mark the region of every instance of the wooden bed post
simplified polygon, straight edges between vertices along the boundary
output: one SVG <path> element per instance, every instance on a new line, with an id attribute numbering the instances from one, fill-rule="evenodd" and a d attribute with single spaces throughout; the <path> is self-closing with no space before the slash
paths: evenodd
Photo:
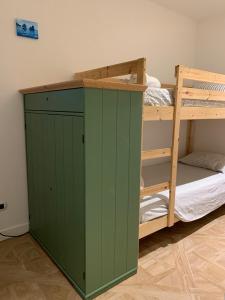
<path id="1" fill-rule="evenodd" d="M 137 71 L 136 69 L 137 75 L 137 82 L 138 84 L 142 84 L 145 85 L 146 83 L 146 75 L 145 77 L 146 69 L 146 59 L 144 58 L 140 58 L 142 59 L 137 60 Z"/>
<path id="2" fill-rule="evenodd" d="M 180 65 L 176 67 L 176 73 L 177 83 L 176 87 L 175 104 L 174 110 L 173 125 L 173 131 L 172 148 L 171 165 L 171 169 L 170 194 L 169 201 L 168 222 L 168 226 L 170 227 L 174 225 L 174 219 L 175 221 L 174 214 L 175 201 L 176 191 L 176 179 L 177 175 L 178 157 L 179 144 L 180 126 L 180 117 L 182 101 L 183 76 L 183 66 Z"/>
<path id="3" fill-rule="evenodd" d="M 193 142 L 194 126 L 194 122 L 193 120 L 189 120 L 187 126 L 188 126 L 187 129 L 187 134 L 186 149 L 186 155 L 190 154 L 193 150 Z"/>

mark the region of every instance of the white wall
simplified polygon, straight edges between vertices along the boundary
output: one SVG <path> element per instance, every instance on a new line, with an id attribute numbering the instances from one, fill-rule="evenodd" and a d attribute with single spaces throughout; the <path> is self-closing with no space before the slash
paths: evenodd
<path id="1" fill-rule="evenodd" d="M 128 60 L 144 56 L 148 57 L 148 71 L 157 76 L 163 81 L 174 81 L 174 66 L 180 63 L 193 66 L 195 61 L 196 25 L 193 21 L 154 4 L 147 0 L 85 0 L 19 0 L 1 0 L 0 7 L 0 18 L 1 22 L 0 31 L 1 40 L 0 53 L 0 158 L 0 201 L 8 201 L 8 209 L 0 214 L 0 230 L 3 231 L 13 227 L 9 233 L 19 233 L 27 227 L 27 192 L 25 158 L 25 146 L 22 96 L 18 94 L 18 89 L 41 84 L 71 79 L 73 72 L 85 69 Z M 22 38 L 15 36 L 15 17 L 33 20 L 39 22 L 40 37 L 39 41 Z M 165 132 L 159 131 L 158 137 L 161 143 L 165 140 L 168 134 L 166 125 Z M 153 131 L 149 131 L 149 137 L 148 144 L 151 145 Z"/>
<path id="2" fill-rule="evenodd" d="M 197 52 L 197 56 L 196 63 L 197 67 L 211 71 L 225 74 L 225 15 L 219 17 L 207 19 L 198 24 L 198 35 Z M 225 140 L 224 136 L 225 120 L 206 120 L 195 122 L 196 126 L 194 142 L 194 150 L 206 150 L 214 152 L 225 153 Z"/>

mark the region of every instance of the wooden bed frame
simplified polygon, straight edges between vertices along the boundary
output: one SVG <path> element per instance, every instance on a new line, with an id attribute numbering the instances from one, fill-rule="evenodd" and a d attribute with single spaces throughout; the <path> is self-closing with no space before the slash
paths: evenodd
<path id="1" fill-rule="evenodd" d="M 191 152 L 192 145 L 193 125 L 193 120 L 208 119 L 225 119 L 225 108 L 209 107 L 186 107 L 182 106 L 182 100 L 187 99 L 209 101 L 225 101 L 225 92 L 198 89 L 185 86 L 185 80 L 196 81 L 201 81 L 220 84 L 225 84 L 225 75 L 213 73 L 205 71 L 186 67 L 182 65 L 178 65 L 175 70 L 176 84 L 163 84 L 162 87 L 170 87 L 175 88 L 175 102 L 174 106 L 151 106 L 143 105 L 143 122 L 148 121 L 173 120 L 173 127 L 172 148 L 157 149 L 146 151 L 142 151 L 141 161 L 164 157 L 171 157 L 171 172 L 170 181 L 152 186 L 146 187 L 140 191 L 140 197 L 151 195 L 169 189 L 170 193 L 169 200 L 168 215 L 164 216 L 139 225 L 139 239 L 140 239 L 163 228 L 172 226 L 179 221 L 174 214 L 178 157 L 180 126 L 181 120 L 188 120 L 187 145 L 187 154 Z M 110 82 L 120 81 L 120 79 L 115 79 L 114 77 L 131 74 L 137 74 L 137 83 L 145 85 L 145 78 L 146 58 L 141 58 L 136 60 L 78 73 L 74 74 L 74 79 L 78 80 L 85 79 L 89 79 L 102 80 Z"/>

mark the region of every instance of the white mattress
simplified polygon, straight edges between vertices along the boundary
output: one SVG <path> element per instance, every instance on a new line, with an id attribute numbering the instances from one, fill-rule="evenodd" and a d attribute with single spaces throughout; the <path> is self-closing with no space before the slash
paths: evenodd
<path id="1" fill-rule="evenodd" d="M 224 204 L 225 204 L 225 174 L 221 173 L 217 173 L 206 169 L 190 166 L 179 163 L 178 168 L 178 175 L 175 208 L 175 213 L 176 217 L 185 222 L 188 222 L 196 220 L 208 214 Z M 168 208 L 169 190 L 154 195 L 145 197 L 141 200 L 140 207 L 140 222 L 143 223 L 167 214 L 168 212 Z M 169 181 L 170 167 L 170 163 L 165 163 L 158 165 L 143 167 L 143 175 L 145 186 L 148 186 L 167 181 Z"/>
<path id="2" fill-rule="evenodd" d="M 144 94 L 144 101 L 145 105 L 156 106 L 170 106 L 174 105 L 174 89 L 170 88 L 171 89 L 157 88 L 147 88 L 147 89 Z M 188 100 L 183 100 L 183 106 L 208 107 L 225 107 L 225 101 L 212 101 L 194 100 L 190 100 L 186 99 Z"/>

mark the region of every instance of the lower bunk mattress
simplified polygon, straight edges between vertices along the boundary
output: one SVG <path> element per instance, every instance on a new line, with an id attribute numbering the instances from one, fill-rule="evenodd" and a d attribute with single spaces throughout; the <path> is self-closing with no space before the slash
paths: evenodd
<path id="1" fill-rule="evenodd" d="M 207 169 L 186 165 L 179 163 L 178 166 L 177 187 L 176 191 L 175 212 L 176 217 L 182 221 L 187 222 L 193 221 L 201 218 L 225 204 L 225 174 L 221 173 L 217 173 Z M 140 224 L 168 214 L 169 190 L 164 191 L 153 195 L 144 197 L 140 203 Z M 149 186 L 168 181 L 170 177 L 170 163 L 164 163 L 156 165 L 148 166 L 144 167 L 142 175 L 143 177 L 145 186 Z"/>

